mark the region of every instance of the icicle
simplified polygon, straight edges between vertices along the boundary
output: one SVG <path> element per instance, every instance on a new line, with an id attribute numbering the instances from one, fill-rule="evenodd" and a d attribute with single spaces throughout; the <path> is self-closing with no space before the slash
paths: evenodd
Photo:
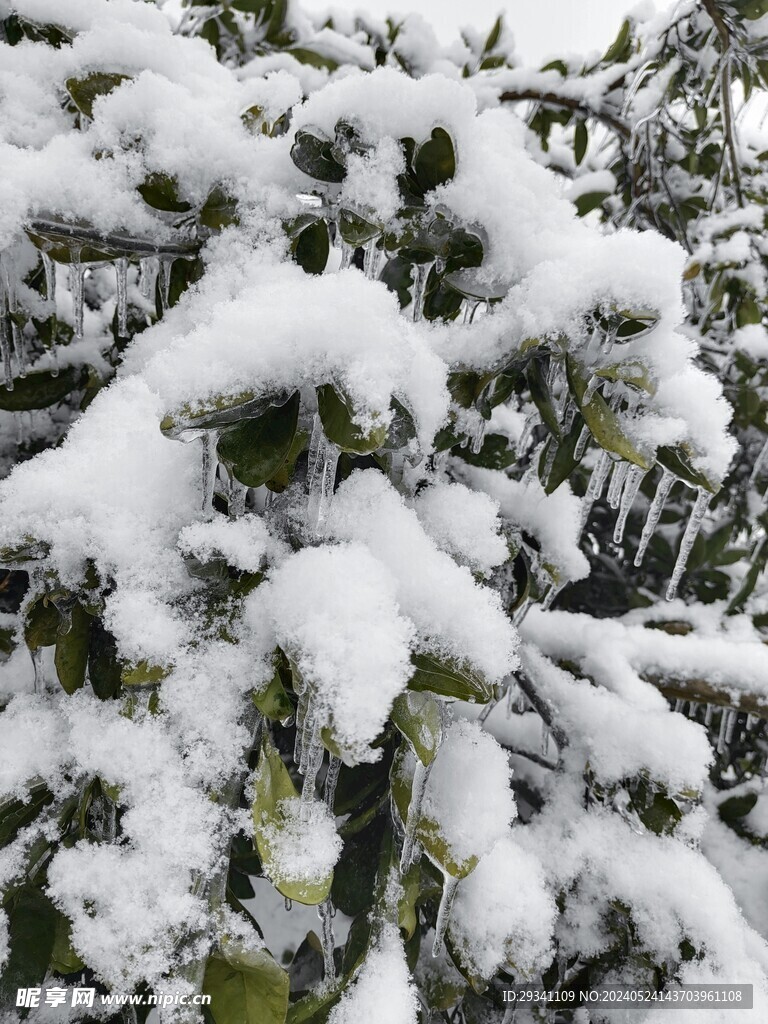
<path id="1" fill-rule="evenodd" d="M 309 689 L 299 673 L 294 673 L 294 689 L 298 697 L 295 715 L 295 734 L 293 758 L 295 764 L 299 766 L 302 760 L 303 752 L 303 733 L 306 719 L 309 708 Z"/>
<path id="2" fill-rule="evenodd" d="M 514 709 L 520 692 L 518 687 L 514 686 L 510 683 L 507 688 L 506 697 L 506 718 L 511 718 Z"/>
<path id="3" fill-rule="evenodd" d="M 8 325 L 10 329 L 10 336 L 13 352 L 16 358 L 19 374 L 22 378 L 26 376 L 26 356 L 24 340 L 22 331 L 14 315 L 17 310 L 15 287 L 15 282 L 11 277 L 7 258 L 0 257 L 0 272 L 2 276 L 2 291 L 3 295 L 2 310 L 2 315 L 7 317 L 7 322 L 5 327 L 6 341 L 7 347 L 8 331 Z"/>
<path id="4" fill-rule="evenodd" d="M 11 359 L 11 351 L 10 340 L 8 334 L 8 318 L 4 298 L 0 306 L 0 358 L 2 362 L 5 388 L 9 391 L 12 391 L 14 387 Z"/>
<path id="5" fill-rule="evenodd" d="M 615 544 L 622 544 L 627 519 L 638 492 L 646 471 L 634 464 L 629 471 L 622 495 L 620 507 L 615 526 L 613 538 Z"/>
<path id="6" fill-rule="evenodd" d="M 334 957 L 335 940 L 333 926 L 334 909 L 329 898 L 318 905 L 318 914 L 322 923 L 321 936 L 324 969 L 323 988 L 327 989 L 331 988 L 336 976 Z"/>
<path id="7" fill-rule="evenodd" d="M 523 455 L 527 449 L 534 429 L 540 422 L 538 410 L 534 410 L 527 416 L 516 445 L 516 449 L 519 456 Z"/>
<path id="8" fill-rule="evenodd" d="M 342 239 L 341 248 L 341 253 L 340 270 L 346 270 L 351 266 L 355 251 L 355 247 Z"/>
<path id="9" fill-rule="evenodd" d="M 585 497 L 593 502 L 597 500 L 602 494 L 606 479 L 610 471 L 613 464 L 609 454 L 602 450 L 597 460 L 591 475 L 590 480 Z"/>
<path id="10" fill-rule="evenodd" d="M 612 352 L 616 339 L 618 329 L 618 325 L 610 327 L 606 332 L 600 347 L 601 354 L 608 356 Z"/>
<path id="11" fill-rule="evenodd" d="M 718 754 L 723 754 L 729 742 L 729 734 L 732 738 L 733 726 L 731 719 L 735 713 L 725 707 L 722 712 L 716 749 Z"/>
<path id="12" fill-rule="evenodd" d="M 309 807 L 315 798 L 315 784 L 323 760 L 324 750 L 321 738 L 321 727 L 319 719 L 316 715 L 314 719 L 310 743 L 304 743 L 304 777 L 301 795 L 301 820 L 309 820 Z"/>
<path id="13" fill-rule="evenodd" d="M 593 374 L 588 383 L 580 403 L 583 406 L 587 405 L 594 396 L 598 388 L 603 382 L 603 378 Z"/>
<path id="14" fill-rule="evenodd" d="M 72 298 L 73 310 L 73 323 L 75 336 L 82 339 L 84 322 L 84 281 L 85 267 L 79 262 L 81 247 L 75 247 L 71 250 L 70 257 L 71 261 L 69 265 L 69 286 Z"/>
<path id="15" fill-rule="evenodd" d="M 463 303 L 463 324 L 472 324 L 473 322 L 478 308 L 481 304 L 481 300 L 469 299 L 465 299 Z"/>
<path id="16" fill-rule="evenodd" d="M 682 578 L 689 555 L 699 532 L 711 500 L 711 495 L 702 488 L 698 488 L 698 495 L 681 542 L 680 548 L 666 595 L 667 600 L 671 601 L 675 598 L 679 584 Z"/>
<path id="17" fill-rule="evenodd" d="M 705 719 L 704 724 L 708 727 L 711 725 L 714 713 L 715 706 L 709 703 L 706 706 L 705 715 Z"/>
<path id="18" fill-rule="evenodd" d="M 371 280 L 377 279 L 381 253 L 381 250 L 377 244 L 378 239 L 373 238 L 364 246 L 364 259 L 363 266 L 365 277 Z"/>
<path id="19" fill-rule="evenodd" d="M 423 317 L 423 312 L 426 284 L 431 265 L 425 264 L 414 264 L 412 273 L 413 285 L 413 292 L 412 307 L 413 313 L 412 318 L 414 322 L 420 321 Z"/>
<path id="20" fill-rule="evenodd" d="M 486 427 L 486 420 L 478 413 L 467 425 L 467 436 L 462 447 L 468 447 L 473 454 L 479 454 L 483 446 Z"/>
<path id="21" fill-rule="evenodd" d="M 213 501 L 218 464 L 216 448 L 218 439 L 218 432 L 214 430 L 207 430 L 202 435 L 202 497 L 201 506 L 203 512 L 211 511 Z"/>
<path id="22" fill-rule="evenodd" d="M 47 687 L 43 662 L 44 654 L 44 648 L 38 647 L 29 651 L 33 665 L 34 679 L 34 693 L 37 695 L 45 694 Z"/>
<path id="23" fill-rule="evenodd" d="M 688 717 L 693 720 L 697 714 L 699 706 L 700 706 L 698 702 L 690 701 L 688 711 Z"/>
<path id="24" fill-rule="evenodd" d="M 529 703 L 527 697 L 521 688 L 519 687 L 516 704 L 516 712 L 521 715 L 526 713 Z"/>
<path id="25" fill-rule="evenodd" d="M 629 469 L 629 463 L 622 461 L 614 464 L 614 466 L 607 494 L 607 500 L 609 507 L 615 510 L 620 506 L 622 493 Z"/>
<path id="26" fill-rule="evenodd" d="M 161 295 L 161 310 L 163 314 L 169 309 L 170 303 L 170 290 L 172 269 L 174 261 L 173 257 L 160 257 L 159 262 L 159 268 Z"/>
<path id="27" fill-rule="evenodd" d="M 229 482 L 229 492 L 228 513 L 231 518 L 239 518 L 244 514 L 247 495 L 249 488 L 245 485 L 241 483 L 232 476 Z"/>
<path id="28" fill-rule="evenodd" d="M 293 902 L 289 897 L 284 897 L 284 907 L 286 912 L 290 912 L 292 910 Z"/>
<path id="29" fill-rule="evenodd" d="M 547 757 L 549 749 L 550 734 L 550 730 L 546 723 L 542 720 L 541 725 L 541 737 L 540 750 L 542 757 Z"/>
<path id="30" fill-rule="evenodd" d="M 427 785 L 433 762 L 427 765 L 422 764 L 421 759 L 417 759 L 412 785 L 411 797 L 405 825 L 405 832 L 400 864 L 401 875 L 405 873 L 410 866 L 413 856 L 416 829 L 420 816 Z"/>
<path id="31" fill-rule="evenodd" d="M 745 723 L 745 728 L 747 731 L 751 731 L 759 720 L 757 716 L 748 712 Z"/>
<path id="32" fill-rule="evenodd" d="M 306 523 L 310 532 L 316 535 L 320 534 L 329 511 L 332 500 L 337 466 L 341 450 L 325 436 L 319 414 L 315 414 L 312 436 L 310 440 L 308 482 L 309 491 L 307 505 Z"/>
<path id="33" fill-rule="evenodd" d="M 60 370 L 57 348 L 54 346 L 50 351 L 49 355 L 51 376 L 55 378 L 59 376 Z"/>
<path id="34" fill-rule="evenodd" d="M 154 299 L 160 266 L 157 257 L 149 256 L 141 259 L 139 265 L 139 289 L 140 293 L 144 299 L 150 300 Z"/>
<path id="35" fill-rule="evenodd" d="M 54 262 L 46 252 L 41 253 L 44 271 L 46 288 L 46 297 L 48 302 L 55 308 L 56 294 L 56 270 Z"/>
<path id="36" fill-rule="evenodd" d="M 336 789 L 342 763 L 341 759 L 332 754 L 329 758 L 329 764 L 324 786 L 324 800 L 329 810 L 333 813 Z"/>
<path id="37" fill-rule="evenodd" d="M 550 587 L 541 603 L 541 609 L 545 611 L 550 609 L 556 598 L 563 589 L 565 584 L 556 585 L 550 583 Z"/>
<path id="38" fill-rule="evenodd" d="M 669 470 L 665 469 L 657 487 L 656 493 L 647 515 L 646 521 L 643 528 L 637 553 L 634 560 L 635 567 L 639 567 L 642 563 L 646 550 L 660 519 L 665 504 L 676 478 Z"/>
<path id="39" fill-rule="evenodd" d="M 574 455 L 573 457 L 575 462 L 580 462 L 583 457 L 591 436 L 590 430 L 585 423 L 580 433 L 574 450 Z"/>
<path id="40" fill-rule="evenodd" d="M 127 258 L 121 257 L 115 261 L 116 282 L 117 292 L 117 332 L 119 337 L 124 338 L 128 336 L 127 326 L 128 306 L 128 274 L 129 262 Z"/>
<path id="41" fill-rule="evenodd" d="M 435 929 L 435 937 L 432 952 L 432 957 L 438 957 L 442 950 L 445 934 L 449 923 L 451 908 L 457 891 L 459 880 L 445 873 L 443 881 L 443 888 Z"/>
<path id="42" fill-rule="evenodd" d="M 303 775 L 306 773 L 310 757 L 310 748 L 314 734 L 315 722 L 315 709 L 310 696 L 308 692 L 306 708 L 302 723 L 302 732 L 300 740 L 300 756 L 296 763 L 299 773 Z"/>
<path id="43" fill-rule="evenodd" d="M 686 701 L 682 699 L 678 698 L 675 703 L 674 709 L 675 713 L 681 713 L 684 705 L 685 705 Z"/>

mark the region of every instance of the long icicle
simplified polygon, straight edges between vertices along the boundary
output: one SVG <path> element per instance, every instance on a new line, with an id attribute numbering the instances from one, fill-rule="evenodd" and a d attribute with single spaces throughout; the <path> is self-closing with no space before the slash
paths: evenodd
<path id="1" fill-rule="evenodd" d="M 127 258 L 121 257 L 115 261 L 116 284 L 117 294 L 117 331 L 119 337 L 124 338 L 128 336 L 127 324 L 128 298 L 128 276 L 129 262 Z"/>
<path id="2" fill-rule="evenodd" d="M 324 785 L 324 800 L 330 812 L 333 814 L 335 801 L 335 795 L 342 762 L 340 758 L 332 754 L 329 759 L 329 764 Z"/>
<path id="3" fill-rule="evenodd" d="M 633 505 L 646 471 L 634 464 L 629 471 L 624 487 L 618 516 L 616 521 L 613 539 L 615 544 L 622 544 L 624 532 L 629 513 Z"/>
<path id="4" fill-rule="evenodd" d="M 607 501 L 610 508 L 615 510 L 619 508 L 621 500 L 621 496 L 629 469 L 629 463 L 622 461 L 615 464 L 613 470 L 607 494 Z"/>
<path id="5" fill-rule="evenodd" d="M 412 318 L 414 322 L 420 321 L 423 317 L 423 311 L 426 285 L 431 265 L 427 264 L 414 264 L 413 269 L 413 292 L 412 307 L 413 313 Z"/>
<path id="6" fill-rule="evenodd" d="M 445 934 L 449 923 L 451 908 L 457 891 L 459 879 L 444 873 L 443 888 L 435 929 L 435 937 L 432 952 L 432 957 L 438 957 L 442 950 Z"/>
<path id="7" fill-rule="evenodd" d="M 637 552 L 634 561 L 634 566 L 639 568 L 642 563 L 645 553 L 658 524 L 665 504 L 676 478 L 671 471 L 664 469 L 653 500 L 648 512 L 641 536 Z"/>
<path id="8" fill-rule="evenodd" d="M 684 533 L 675 565 L 667 590 L 666 597 L 669 602 L 675 598 L 679 584 L 684 573 L 687 561 L 709 506 L 712 496 L 701 486 L 698 490 L 698 495 Z"/>
<path id="9" fill-rule="evenodd" d="M 71 261 L 69 265 L 69 285 L 72 299 L 73 311 L 73 325 L 75 336 L 82 339 L 84 324 L 84 280 L 85 268 L 80 261 L 81 247 L 74 247 L 71 252 Z"/>
<path id="10" fill-rule="evenodd" d="M 201 505 L 202 511 L 207 512 L 211 510 L 213 501 L 218 464 L 216 448 L 218 439 L 218 432 L 214 430 L 206 430 L 202 436 L 202 461 L 201 465 L 202 479 L 202 498 Z"/>
<path id="11" fill-rule="evenodd" d="M 405 873 L 410 866 L 413 856 L 416 830 L 418 823 L 429 777 L 434 762 L 425 765 L 417 758 L 412 786 L 411 797 L 405 825 L 405 832 L 400 864 L 401 873 Z"/>
<path id="12" fill-rule="evenodd" d="M 306 520 L 309 531 L 316 535 L 321 532 L 329 511 L 333 495 L 337 467 L 341 449 L 325 437 L 319 414 L 316 414 L 309 449 L 308 493 Z"/>
<path id="13" fill-rule="evenodd" d="M 41 254 L 44 271 L 46 288 L 46 296 L 47 300 L 55 309 L 56 293 L 56 270 L 54 262 L 46 252 L 42 252 Z"/>
<path id="14" fill-rule="evenodd" d="M 334 909 L 329 897 L 319 905 L 317 909 L 321 922 L 321 939 L 324 969 L 323 990 L 331 989 L 335 980 L 336 974 L 334 959 L 335 940 L 333 926 Z"/>

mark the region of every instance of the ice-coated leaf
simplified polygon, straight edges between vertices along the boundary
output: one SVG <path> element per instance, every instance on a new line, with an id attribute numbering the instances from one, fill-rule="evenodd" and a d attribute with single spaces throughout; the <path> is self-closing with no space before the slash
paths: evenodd
<path id="1" fill-rule="evenodd" d="M 333 145 L 330 140 L 303 128 L 297 132 L 290 154 L 293 161 L 297 168 L 317 180 L 330 183 L 340 183 L 344 180 L 346 173 L 345 168 L 335 160 L 333 153 Z"/>
<path id="2" fill-rule="evenodd" d="M 407 691 L 395 699 L 391 715 L 392 721 L 409 743 L 417 757 L 426 765 L 432 762 L 438 751 L 442 736 L 442 717 L 438 704 L 429 694 L 413 691 Z"/>
<path id="3" fill-rule="evenodd" d="M 417 819 L 415 829 L 415 839 L 423 848 L 429 859 L 445 873 L 453 878 L 465 877 L 475 868 L 479 858 L 473 855 L 461 860 L 456 860 L 451 853 L 449 845 L 442 833 L 439 824 L 422 812 Z M 395 756 L 391 771 L 391 782 L 392 796 L 400 818 L 405 823 L 408 818 L 408 811 L 412 795 L 413 775 L 409 768 L 405 753 L 408 748 L 401 746 Z"/>
<path id="4" fill-rule="evenodd" d="M 83 78 L 69 78 L 66 82 L 66 87 L 77 109 L 88 118 L 93 118 L 93 106 L 97 98 L 108 94 L 124 82 L 131 80 L 130 76 L 120 73 L 96 71 Z"/>
<path id="5" fill-rule="evenodd" d="M 287 809 L 298 810 L 301 799 L 279 754 L 265 730 L 262 736 L 259 762 L 254 781 L 254 797 L 252 808 L 256 844 L 265 872 L 278 890 L 285 897 L 307 905 L 317 905 L 327 898 L 331 888 L 333 877 L 332 870 L 322 878 L 311 877 L 295 878 L 286 874 L 285 865 L 281 863 L 275 838 L 287 824 Z M 307 828 L 307 843 L 311 842 L 311 836 Z"/>
<path id="6" fill-rule="evenodd" d="M 456 169 L 456 157 L 453 141 L 447 131 L 440 127 L 435 127 L 431 134 L 431 138 L 422 144 L 416 152 L 414 162 L 414 170 L 416 179 L 421 190 L 425 193 L 448 182 L 454 177 Z"/>
<path id="7" fill-rule="evenodd" d="M 603 450 L 614 453 L 627 461 L 637 465 L 646 470 L 650 469 L 653 463 L 647 454 L 641 452 L 623 430 L 618 418 L 599 393 L 595 393 L 587 403 L 581 404 L 587 390 L 587 383 L 574 360 L 569 356 L 567 360 L 568 378 L 571 390 L 579 405 L 584 419 L 592 435 Z"/>
<path id="8" fill-rule="evenodd" d="M 47 370 L 36 371 L 14 381 L 14 390 L 0 389 L 0 410 L 11 412 L 19 412 L 46 408 L 64 400 L 70 393 L 85 386 L 88 378 L 87 368 L 82 367 L 70 367 L 57 375 Z"/>
<path id="9" fill-rule="evenodd" d="M 70 695 L 84 685 L 88 657 L 89 635 L 92 618 L 77 601 L 72 610 L 71 627 L 66 632 L 57 636 L 54 662 L 59 680 L 63 689 Z"/>
<path id="10" fill-rule="evenodd" d="M 317 387 L 318 409 L 326 437 L 343 451 L 355 454 L 364 455 L 372 453 L 382 446 L 387 436 L 387 426 L 378 426 L 368 433 L 364 433 L 354 421 L 354 411 L 330 384 Z"/>
<path id="11" fill-rule="evenodd" d="M 284 405 L 271 407 L 259 417 L 245 420 L 225 430 L 218 439 L 217 450 L 218 457 L 241 483 L 249 487 L 257 487 L 269 480 L 278 472 L 289 454 L 297 427 L 300 402 L 300 396 L 298 390 Z"/>
<path id="12" fill-rule="evenodd" d="M 330 249 L 329 237 L 326 223 L 322 218 L 313 221 L 305 229 L 301 231 L 293 243 L 292 248 L 296 261 L 307 274 L 321 274 L 324 270 L 327 263 Z"/>
<path id="13" fill-rule="evenodd" d="M 202 991 L 211 996 L 209 1011 L 216 1024 L 283 1024 L 286 1018 L 290 983 L 288 975 L 276 962 L 267 949 L 249 950 L 238 948 L 233 942 L 224 942 L 220 953 L 210 956 L 206 965 Z"/>
<path id="14" fill-rule="evenodd" d="M 411 660 L 415 670 L 408 684 L 410 689 L 417 691 L 429 691 L 439 695 L 472 702 L 486 703 L 493 697 L 493 687 L 484 681 L 479 674 L 466 667 L 442 661 L 429 654 L 421 652 L 413 654 Z"/>

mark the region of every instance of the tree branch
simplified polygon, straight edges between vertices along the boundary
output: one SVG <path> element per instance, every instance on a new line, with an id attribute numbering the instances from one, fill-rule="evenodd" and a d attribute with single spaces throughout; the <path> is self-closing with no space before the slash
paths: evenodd
<path id="1" fill-rule="evenodd" d="M 501 102 L 514 102 L 531 101 L 547 106 L 553 106 L 569 110 L 586 118 L 591 118 L 604 124 L 610 128 L 624 140 L 628 141 L 631 135 L 629 126 L 618 118 L 606 112 L 592 109 L 578 100 L 551 92 L 544 93 L 533 89 L 504 91 L 499 98 Z"/>
<path id="2" fill-rule="evenodd" d="M 732 172 L 734 187 L 739 206 L 743 205 L 743 201 L 735 135 L 731 88 L 729 52 L 731 47 L 731 41 L 729 29 L 714 0 L 702 0 L 702 4 L 713 23 L 721 40 L 722 50 L 720 75 L 721 79 L 720 91 L 722 104 L 723 126 Z"/>

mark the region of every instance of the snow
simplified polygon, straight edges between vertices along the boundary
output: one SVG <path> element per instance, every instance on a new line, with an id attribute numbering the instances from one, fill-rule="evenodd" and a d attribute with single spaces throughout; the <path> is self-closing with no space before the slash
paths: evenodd
<path id="1" fill-rule="evenodd" d="M 369 748 L 386 723 L 395 697 L 404 690 L 411 673 L 410 656 L 412 625 L 400 614 L 396 600 L 396 583 L 387 569 L 360 544 L 307 548 L 291 556 L 271 574 L 269 580 L 247 600 L 246 619 L 255 633 L 263 630 L 265 621 L 270 624 L 274 639 L 295 665 L 301 679 L 310 689 L 313 709 L 350 762 L 375 760 L 381 752 Z"/>
<path id="2" fill-rule="evenodd" d="M 516 813 L 515 801 L 510 786 L 510 771 L 506 754 L 497 742 L 477 724 L 463 719 L 456 719 L 448 728 L 428 779 L 421 812 L 423 817 L 437 823 L 440 833 L 455 863 L 463 864 L 484 857 L 505 834 Z M 460 788 L 455 784 L 458 777 L 463 781 Z"/>
<path id="3" fill-rule="evenodd" d="M 499 840 L 491 851 L 482 858 L 472 873 L 459 884 L 449 925 L 449 934 L 465 967 L 474 976 L 489 980 L 505 964 L 512 965 L 518 981 L 532 977 L 551 963 L 552 935 L 557 914 L 553 897 L 546 887 L 544 872 L 537 858 L 514 843 L 514 831 Z"/>
<path id="4" fill-rule="evenodd" d="M 423 530 L 415 513 L 407 507 L 389 482 L 377 471 L 354 472 L 337 490 L 328 521 L 328 533 L 340 540 L 362 542 L 390 571 L 397 581 L 397 599 L 400 607 L 415 625 L 418 636 L 417 648 L 460 663 L 467 663 L 491 682 L 500 681 L 515 664 L 516 633 L 504 613 L 496 593 L 475 583 L 468 569 L 456 565 Z"/>
<path id="5" fill-rule="evenodd" d="M 414 501 L 414 507 L 425 530 L 440 548 L 453 556 L 456 561 L 487 577 L 493 569 L 508 559 L 509 551 L 504 538 L 501 534 L 498 505 L 488 495 L 459 484 L 436 483 L 419 493 Z"/>
<path id="6" fill-rule="evenodd" d="M 537 479 L 515 480 L 500 471 L 468 466 L 460 470 L 461 477 L 473 487 L 488 494 L 499 506 L 502 515 L 512 528 L 521 529 L 531 534 L 541 545 L 540 564 L 551 563 L 558 575 L 558 581 L 581 579 L 588 575 L 589 565 L 579 546 L 581 527 L 581 500 L 574 495 L 566 483 L 548 496 Z"/>
<path id="7" fill-rule="evenodd" d="M 325 804 L 315 801 L 304 803 L 296 796 L 279 801 L 276 807 L 279 825 L 271 822 L 257 826 L 268 841 L 277 882 L 284 880 L 299 881 L 311 884 L 319 884 L 330 875 L 342 849 L 342 842 L 336 831 L 333 818 Z"/>
<path id="8" fill-rule="evenodd" d="M 410 977 L 401 940 L 397 928 L 391 925 L 384 925 L 353 980 L 329 1015 L 328 1024 L 356 1024 L 363 1019 L 374 1024 L 416 1024 L 418 1004 L 416 993 Z"/>
<path id="9" fill-rule="evenodd" d="M 263 567 L 266 557 L 275 551 L 276 545 L 263 520 L 255 517 L 244 517 L 235 521 L 218 519 L 213 521 L 192 523 L 180 531 L 178 544 L 181 550 L 204 562 L 218 556 L 224 558 L 228 564 L 246 572 L 256 573 Z"/>

